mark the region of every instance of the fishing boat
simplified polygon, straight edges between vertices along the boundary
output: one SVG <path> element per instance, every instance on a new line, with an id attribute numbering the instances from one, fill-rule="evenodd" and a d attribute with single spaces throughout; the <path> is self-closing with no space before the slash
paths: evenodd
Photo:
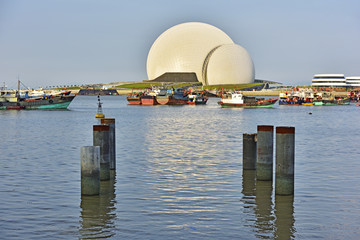
<path id="1" fill-rule="evenodd" d="M 130 105 L 141 105 L 141 98 L 143 95 L 143 93 L 141 92 L 135 93 L 134 92 L 130 93 L 127 97 L 127 100 Z"/>
<path id="2" fill-rule="evenodd" d="M 350 103 L 350 98 L 346 97 L 342 97 L 336 96 L 332 93 L 330 92 L 318 92 L 315 97 L 314 100 L 314 105 L 317 106 L 325 106 L 344 105 L 349 105 Z"/>
<path id="3" fill-rule="evenodd" d="M 314 103 L 315 106 L 327 106 L 344 105 L 349 105 L 350 103 L 350 99 L 346 98 L 340 98 L 338 99 L 334 99 L 326 100 L 328 99 L 315 100 Z"/>
<path id="4" fill-rule="evenodd" d="M 310 89 L 311 90 L 306 90 L 287 92 L 281 92 L 279 95 L 279 105 L 306 105 L 310 106 L 315 104 L 313 104 L 314 96 L 314 92 Z"/>
<path id="5" fill-rule="evenodd" d="M 151 88 L 152 89 L 147 89 L 143 94 L 140 99 L 141 99 L 141 105 L 150 106 L 157 105 L 158 103 L 156 99 L 156 95 L 161 91 L 159 89 Z"/>
<path id="6" fill-rule="evenodd" d="M 285 93 L 281 92 L 279 95 L 279 105 L 301 105 L 303 103 L 303 99 L 300 98 L 299 94 L 295 92 L 296 93 Z"/>
<path id="7" fill-rule="evenodd" d="M 52 110 L 63 109 L 67 109 L 71 102 L 75 97 L 75 95 L 70 95 L 71 91 L 60 91 L 51 93 L 47 93 L 43 92 L 41 94 L 36 90 L 24 90 L 20 89 L 20 84 L 22 84 L 18 79 L 18 90 L 9 90 L 4 87 L 0 89 L 0 110 L 10 110 L 35 109 Z"/>
<path id="8" fill-rule="evenodd" d="M 51 96 L 53 95 L 47 95 L 42 97 L 38 97 L 20 98 L 19 96 L 15 97 L 10 97 L 10 98 L 2 96 L 0 98 L 0 110 L 15 109 L 42 109 L 44 110 L 67 109 L 71 102 L 75 97 L 75 95 L 65 94 L 59 95 Z"/>
<path id="9" fill-rule="evenodd" d="M 176 89 L 173 93 L 172 97 L 171 97 L 169 102 L 168 105 L 184 105 L 188 103 L 188 100 L 187 93 L 186 93 L 180 89 Z"/>
<path id="10" fill-rule="evenodd" d="M 192 92 L 187 95 L 188 98 L 188 102 L 187 103 L 191 105 L 205 105 L 207 103 L 208 99 L 209 98 L 205 97 L 203 93 L 197 92 Z"/>
<path id="11" fill-rule="evenodd" d="M 161 89 L 159 93 L 156 95 L 156 99 L 157 103 L 161 105 L 165 105 L 168 104 L 168 103 L 170 99 L 171 94 L 172 96 L 171 90 L 165 89 Z"/>
<path id="12" fill-rule="evenodd" d="M 150 95 L 144 95 L 140 97 L 141 103 L 141 105 L 149 106 L 153 105 L 157 105 L 158 103 L 156 99 L 156 96 Z"/>
<path id="13" fill-rule="evenodd" d="M 246 97 L 242 95 L 244 94 L 234 92 L 230 92 L 223 95 L 221 101 L 218 102 L 221 106 L 223 108 L 265 108 L 263 107 L 269 108 L 273 107 L 273 106 L 278 100 L 278 98 L 269 99 L 252 97 Z"/>
<path id="14" fill-rule="evenodd" d="M 183 105 L 187 104 L 188 100 L 187 95 L 182 92 L 178 89 L 177 90 L 173 89 L 161 89 L 157 96 L 156 97 L 156 101 L 161 105 Z"/>
<path id="15" fill-rule="evenodd" d="M 360 91 L 351 91 L 349 92 L 348 93 L 348 97 L 350 98 L 350 102 L 353 103 L 359 103 L 360 101 Z"/>

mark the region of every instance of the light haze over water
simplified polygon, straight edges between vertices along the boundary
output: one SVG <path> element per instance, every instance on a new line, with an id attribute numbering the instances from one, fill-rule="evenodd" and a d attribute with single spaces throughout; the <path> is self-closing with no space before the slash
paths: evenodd
<path id="1" fill-rule="evenodd" d="M 353 104 L 346 106 L 276 106 L 272 109 L 221 109 L 216 99 L 210 99 L 206 106 L 129 106 L 124 96 L 102 96 L 104 114 L 108 117 L 116 119 L 117 159 L 116 181 L 103 182 L 101 186 L 102 192 L 99 197 L 80 197 L 80 147 L 92 145 L 92 125 L 97 124 L 95 117 L 97 97 L 77 96 L 70 106 L 70 111 L 0 111 L 0 131 L 3 137 L 0 147 L 0 203 L 0 237 L 6 239 L 92 239 L 100 238 L 123 239 L 314 239 L 358 239 L 360 232 L 360 194 L 358 184 L 360 180 L 360 134 L 360 110 Z M 242 133 L 256 133 L 256 125 L 295 126 L 295 197 L 275 197 L 271 183 L 254 181 L 254 172 L 242 172 Z"/>

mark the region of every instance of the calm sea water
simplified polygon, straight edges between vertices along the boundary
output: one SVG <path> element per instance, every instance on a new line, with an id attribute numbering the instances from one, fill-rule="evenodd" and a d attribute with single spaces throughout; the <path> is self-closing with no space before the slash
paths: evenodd
<path id="1" fill-rule="evenodd" d="M 217 104 L 218 99 L 210 99 L 206 106 L 128 106 L 124 96 L 102 97 L 105 116 L 116 118 L 117 169 L 115 181 L 102 182 L 100 196 L 90 197 L 80 197 L 80 147 L 92 145 L 92 125 L 96 124 L 97 97 L 77 96 L 70 106 L 70 111 L 0 111 L 0 130 L 1 134 L 0 155 L 0 239 L 96 239 L 101 238 L 126 239 L 358 239 L 360 234 L 360 109 L 354 105 L 346 106 L 276 106 L 272 109 L 221 109 Z M 257 125 L 292 126 L 296 127 L 295 186 L 295 197 L 283 197 L 275 196 L 272 182 L 255 181 L 253 171 L 242 172 L 242 133 L 256 133 Z"/>

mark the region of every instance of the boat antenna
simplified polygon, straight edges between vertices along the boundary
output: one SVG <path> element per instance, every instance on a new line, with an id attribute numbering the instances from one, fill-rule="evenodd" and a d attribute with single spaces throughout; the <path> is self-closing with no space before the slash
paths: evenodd
<path id="1" fill-rule="evenodd" d="M 16 95 L 18 98 L 20 95 L 20 83 L 19 74 L 18 77 L 18 89 Z"/>
<path id="2" fill-rule="evenodd" d="M 105 116 L 103 113 L 102 108 L 102 104 L 100 100 L 100 95 L 98 95 L 98 104 L 97 115 L 96 113 L 95 118 L 104 118 Z"/>

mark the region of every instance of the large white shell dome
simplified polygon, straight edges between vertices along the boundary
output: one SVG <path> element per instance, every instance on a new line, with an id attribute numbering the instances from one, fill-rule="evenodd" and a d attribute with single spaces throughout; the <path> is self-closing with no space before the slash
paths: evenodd
<path id="1" fill-rule="evenodd" d="M 198 80 L 205 85 L 222 84 L 238 84 L 252 82 L 254 78 L 253 74 L 242 78 L 244 74 L 254 73 L 254 70 L 251 59 L 247 51 L 238 45 L 235 45 L 231 38 L 218 28 L 208 24 L 197 22 L 190 22 L 177 25 L 167 30 L 158 37 L 153 44 L 149 52 L 147 60 L 147 69 L 148 79 L 152 80 L 168 72 L 195 72 Z M 241 66 L 244 62 L 246 66 Z M 244 69 L 246 73 L 241 73 Z"/>
<path id="2" fill-rule="evenodd" d="M 222 45 L 213 50 L 208 56 L 204 66 L 204 70 L 203 74 L 205 81 L 206 85 L 236 84 L 249 84 L 254 82 L 255 73 L 253 63 L 251 57 L 245 49 L 239 45 L 235 44 L 229 44 L 225 45 Z"/>

